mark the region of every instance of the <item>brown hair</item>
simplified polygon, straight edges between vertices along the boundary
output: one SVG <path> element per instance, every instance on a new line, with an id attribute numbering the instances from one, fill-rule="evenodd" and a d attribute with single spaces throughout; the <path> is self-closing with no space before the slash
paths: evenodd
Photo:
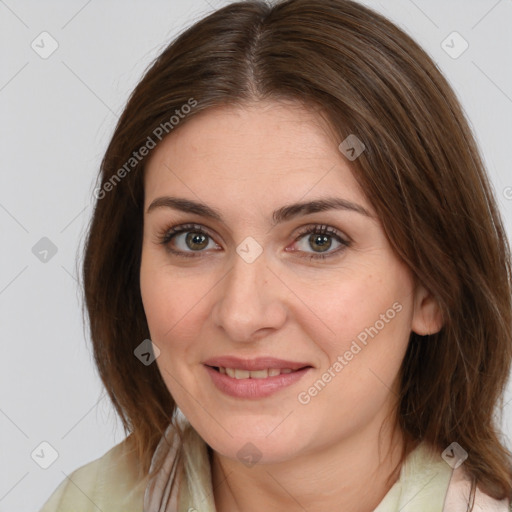
<path id="1" fill-rule="evenodd" d="M 143 225 L 143 173 L 145 161 L 130 161 L 136 151 L 154 138 L 156 127 L 165 126 L 169 134 L 195 115 L 211 107 L 263 99 L 279 100 L 292 99 L 320 110 L 342 141 L 354 133 L 367 148 L 350 166 L 376 212 L 397 255 L 405 261 L 417 279 L 429 288 L 441 307 L 445 325 L 438 333 L 425 337 L 412 333 L 402 368 L 397 420 L 405 436 L 417 441 L 425 440 L 441 452 L 454 440 L 470 453 L 464 465 L 474 483 L 495 499 L 512 498 L 511 461 L 492 415 L 501 404 L 512 361 L 512 323 L 510 250 L 501 219 L 477 146 L 456 96 L 432 60 L 408 35 L 377 13 L 351 0 L 285 0 L 270 6 L 261 0 L 236 2 L 209 15 L 183 32 L 152 64 L 132 94 L 116 128 L 101 165 L 101 188 L 87 237 L 83 267 L 84 290 L 95 360 L 102 380 L 139 457 L 142 473 L 147 474 L 153 451 L 170 422 L 175 406 L 155 363 L 145 367 L 132 352 L 150 334 L 142 305 L 139 280 Z M 169 119 L 193 98 L 195 104 L 173 129 Z"/>

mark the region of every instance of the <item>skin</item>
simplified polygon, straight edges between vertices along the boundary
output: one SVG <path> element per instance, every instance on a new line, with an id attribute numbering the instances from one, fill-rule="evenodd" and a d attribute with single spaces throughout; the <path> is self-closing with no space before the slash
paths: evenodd
<path id="1" fill-rule="evenodd" d="M 410 270 L 396 257 L 372 208 L 350 171 L 350 163 L 338 149 L 338 141 L 318 114 L 297 104 L 257 102 L 238 107 L 221 107 L 207 110 L 183 123 L 154 150 L 145 169 L 144 235 L 140 273 L 141 293 L 151 337 L 161 352 L 156 361 L 171 395 L 199 434 L 214 450 L 212 477 L 217 511 L 373 511 L 399 476 L 397 467 L 403 438 L 392 419 L 395 411 L 399 369 L 412 331 L 425 335 L 441 329 L 440 309 L 426 289 L 414 280 Z M 265 399 L 245 400 L 224 395 L 213 384 L 202 363 L 208 358 L 229 354 L 244 358 L 267 356 L 309 363 L 313 368 L 303 379 Z M 400 303 L 401 311 L 380 330 L 306 406 L 296 398 L 318 380 L 366 327 L 373 326 L 394 303 Z M 331 210 L 300 216 L 273 227 L 271 212 L 287 204 L 328 197 L 340 197 L 366 208 L 370 216 L 347 210 Z M 168 243 L 173 249 L 197 255 L 189 258 L 169 253 L 158 237 L 172 225 L 199 223 L 212 235 L 199 250 L 181 234 Z M 164 207 L 147 211 L 154 198 L 169 195 L 202 202 L 220 211 L 223 221 Z M 301 226 L 329 225 L 351 244 L 346 248 L 330 236 L 329 258 L 313 260 L 308 257 L 323 252 L 306 234 L 296 241 Z M 259 243 L 264 252 L 250 264 L 236 253 L 236 248 L 248 235 Z M 249 468 L 236 454 L 249 441 L 262 453 L 259 462 Z"/>

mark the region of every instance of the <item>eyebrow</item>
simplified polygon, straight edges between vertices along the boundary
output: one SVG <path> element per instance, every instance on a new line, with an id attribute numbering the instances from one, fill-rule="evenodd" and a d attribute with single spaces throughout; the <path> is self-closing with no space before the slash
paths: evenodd
<path id="1" fill-rule="evenodd" d="M 306 215 L 329 210 L 338 210 L 353 211 L 371 218 L 373 217 L 365 208 L 360 205 L 341 198 L 331 197 L 305 202 L 303 202 L 286 205 L 274 211 L 272 217 L 274 225 L 285 222 L 302 215 Z M 148 208 L 146 214 L 158 208 L 170 208 L 188 213 L 195 214 L 216 220 L 220 222 L 224 222 L 220 211 L 205 204 L 188 199 L 166 196 L 155 198 Z"/>

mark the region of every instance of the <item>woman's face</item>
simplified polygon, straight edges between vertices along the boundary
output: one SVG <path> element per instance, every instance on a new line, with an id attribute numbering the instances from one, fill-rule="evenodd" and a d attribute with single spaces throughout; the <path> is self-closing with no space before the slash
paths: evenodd
<path id="1" fill-rule="evenodd" d="M 347 160 L 317 115 L 296 105 L 257 103 L 240 108 L 226 107 L 205 111 L 179 127 L 154 150 L 145 171 L 144 237 L 140 275 L 141 292 L 152 341 L 161 352 L 156 362 L 169 390 L 183 413 L 210 447 L 223 456 L 244 461 L 247 457 L 269 463 L 289 460 L 364 435 L 375 436 L 386 415 L 395 409 L 399 370 L 412 329 L 422 335 L 439 327 L 432 299 L 422 287 L 415 285 L 409 269 L 396 257 L 373 210 L 352 174 Z M 314 203 L 330 200 L 319 209 Z M 183 230 L 177 234 L 169 233 L 170 228 Z M 160 238 L 168 234 L 165 245 Z"/>

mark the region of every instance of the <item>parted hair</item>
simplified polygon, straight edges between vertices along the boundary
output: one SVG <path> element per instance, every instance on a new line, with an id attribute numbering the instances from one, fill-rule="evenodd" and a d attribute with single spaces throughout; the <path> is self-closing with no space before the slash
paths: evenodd
<path id="1" fill-rule="evenodd" d="M 463 465 L 475 486 L 496 499 L 512 498 L 511 453 L 507 450 L 499 424 L 512 357 L 511 257 L 509 244 L 490 181 L 473 135 L 457 97 L 431 58 L 408 34 L 381 15 L 352 0 L 282 0 L 269 5 L 262 0 L 235 2 L 207 15 L 180 33 L 150 65 L 128 100 L 105 153 L 99 175 L 101 193 L 97 195 L 83 250 L 83 291 L 95 361 L 99 374 L 140 462 L 140 474 L 147 476 L 154 451 L 177 409 L 156 364 L 145 365 L 133 354 L 138 345 L 150 336 L 141 298 L 139 278 L 143 227 L 145 157 L 135 163 L 129 159 L 164 125 L 169 137 L 195 115 L 210 108 L 264 100 L 294 100 L 325 117 L 340 143 L 353 133 L 364 143 L 365 151 L 348 164 L 375 211 L 397 256 L 409 266 L 416 280 L 428 288 L 440 306 L 444 322 L 441 331 L 424 337 L 412 332 L 400 373 L 401 385 L 395 415 L 405 439 L 427 442 L 440 453 L 455 440 L 469 453 Z M 178 111 L 182 113 L 176 127 L 169 126 L 169 119 Z M 193 97 L 194 107 L 183 110 Z"/>

